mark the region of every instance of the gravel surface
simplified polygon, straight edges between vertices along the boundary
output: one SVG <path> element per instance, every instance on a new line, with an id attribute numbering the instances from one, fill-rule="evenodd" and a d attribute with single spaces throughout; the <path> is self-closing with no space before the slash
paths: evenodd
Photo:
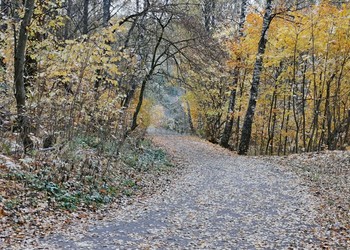
<path id="1" fill-rule="evenodd" d="M 219 147 L 193 137 L 173 135 L 159 135 L 153 137 L 153 141 L 164 148 L 184 166 L 183 174 L 166 188 L 147 198 L 140 199 L 129 205 L 110 213 L 107 217 L 99 221 L 91 221 L 87 224 L 80 224 L 67 228 L 66 232 L 62 232 L 45 239 L 41 242 L 41 248 L 46 249 L 292 249 L 296 248 L 307 249 L 317 248 L 318 243 L 315 234 L 319 229 L 315 222 L 317 203 L 295 174 L 261 160 L 254 158 L 237 156 L 230 152 Z"/>

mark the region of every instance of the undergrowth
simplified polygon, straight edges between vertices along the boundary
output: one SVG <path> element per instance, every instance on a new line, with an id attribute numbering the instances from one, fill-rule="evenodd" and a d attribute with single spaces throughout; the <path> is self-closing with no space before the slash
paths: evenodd
<path id="1" fill-rule="evenodd" d="M 3 187 L 0 196 L 0 203 L 7 214 L 15 213 L 22 210 L 23 206 L 33 208 L 60 209 L 73 211 L 83 207 L 95 210 L 101 205 L 123 197 L 131 196 L 141 192 L 143 188 L 152 182 L 149 178 L 154 178 L 171 169 L 172 165 L 164 151 L 152 145 L 151 141 L 142 137 L 130 138 L 121 146 L 112 141 L 95 138 L 91 136 L 78 136 L 58 150 L 45 152 L 32 152 L 31 156 L 15 160 L 15 167 L 8 168 L 4 160 L 0 160 L 0 179 Z"/>

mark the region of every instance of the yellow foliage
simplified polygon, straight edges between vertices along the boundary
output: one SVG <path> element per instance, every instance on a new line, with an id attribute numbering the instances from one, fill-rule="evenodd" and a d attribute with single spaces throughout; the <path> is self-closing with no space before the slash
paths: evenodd
<path id="1" fill-rule="evenodd" d="M 140 113 L 138 119 L 138 123 L 140 127 L 145 128 L 146 128 L 151 125 L 152 118 L 150 112 L 151 108 L 153 104 L 153 102 L 149 99 L 144 99 L 143 102 L 142 109 L 141 107 Z"/>
<path id="2" fill-rule="evenodd" d="M 161 105 L 155 105 L 149 110 L 150 114 L 150 125 L 154 126 L 155 127 L 161 127 L 164 125 L 165 119 L 165 111 L 163 106 Z"/>
<path id="3" fill-rule="evenodd" d="M 289 149 L 300 148 L 303 140 L 313 148 L 317 146 L 315 142 L 322 139 L 325 144 L 326 137 L 342 127 L 350 106 L 350 9 L 348 4 L 340 8 L 323 0 L 322 3 L 306 9 L 278 15 L 274 18 L 268 32 L 268 43 L 264 58 L 264 66 L 261 77 L 259 90 L 258 103 L 255 113 L 253 133 L 253 141 L 265 150 L 265 144 L 270 136 L 274 136 L 274 147 L 284 147 L 284 142 Z M 216 117 L 221 116 L 219 123 L 224 123 L 227 113 L 228 95 L 232 90 L 236 90 L 236 98 L 235 109 L 231 114 L 236 122 L 240 118 L 240 125 L 247 109 L 252 71 L 256 57 L 258 44 L 261 35 L 262 17 L 261 13 L 248 13 L 246 20 L 243 37 L 239 40 L 235 37 L 225 40 L 225 45 L 230 55 L 230 59 L 226 63 L 227 70 L 232 72 L 235 68 L 239 68 L 238 86 L 230 86 L 230 77 L 226 78 L 227 85 L 223 84 L 217 77 L 226 75 L 209 67 L 199 73 L 190 69 L 186 71 L 189 88 L 185 98 L 190 103 L 191 113 L 195 127 L 204 122 L 208 128 L 213 129 L 214 125 L 209 123 L 217 123 Z"/>

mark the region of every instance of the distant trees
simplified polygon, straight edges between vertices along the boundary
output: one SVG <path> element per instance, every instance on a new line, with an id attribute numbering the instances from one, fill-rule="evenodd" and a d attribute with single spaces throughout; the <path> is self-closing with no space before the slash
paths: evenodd
<path id="1" fill-rule="evenodd" d="M 176 65 L 177 55 L 183 55 L 184 51 L 193 42 L 193 38 L 189 36 L 183 37 L 174 36 L 173 31 L 179 29 L 183 25 L 179 21 L 180 17 L 187 17 L 181 10 L 186 8 L 186 5 L 171 3 L 161 3 L 144 1 L 142 10 L 138 1 L 137 8 L 139 11 L 125 18 L 121 23 L 123 25 L 128 22 L 131 23 L 124 46 L 133 48 L 138 57 L 138 64 L 141 68 L 141 74 L 138 79 L 140 82 L 140 89 L 135 110 L 134 111 L 130 130 L 133 131 L 138 127 L 138 117 L 142 107 L 146 86 L 158 69 L 160 70 L 164 64 L 171 65 Z M 135 82 L 131 84 L 131 88 L 128 94 L 127 101 L 134 95 L 137 86 Z M 128 103 L 129 101 L 124 102 Z"/>

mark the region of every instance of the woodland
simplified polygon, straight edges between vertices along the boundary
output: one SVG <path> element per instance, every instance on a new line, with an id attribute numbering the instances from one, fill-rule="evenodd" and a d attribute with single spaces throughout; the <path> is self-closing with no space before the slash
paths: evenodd
<path id="1" fill-rule="evenodd" d="M 146 136 L 148 128 L 165 130 L 194 135 L 243 155 L 259 155 L 284 156 L 297 153 L 308 153 L 326 150 L 349 150 L 350 138 L 350 1 L 332 0 L 237 0 L 0 0 L 0 25 L 0 218 L 8 218 L 9 232 L 14 232 L 30 218 L 21 209 L 23 198 L 32 212 L 49 207 L 71 210 L 84 206 L 94 210 L 101 204 L 107 203 L 117 197 L 128 197 L 140 191 L 140 187 L 158 179 L 159 175 L 173 171 L 173 164 L 165 152 L 152 144 Z"/>
<path id="2" fill-rule="evenodd" d="M 150 111 L 155 102 L 155 95 L 163 95 L 154 89 L 178 88 L 182 108 L 188 120 L 186 129 L 193 133 L 197 133 L 210 141 L 246 154 L 250 145 L 252 154 L 283 154 L 345 148 L 349 142 L 349 84 L 348 80 L 349 64 L 349 11 L 346 3 L 298 1 L 294 2 L 284 1 L 261 3 L 218 1 L 174 1 L 115 2 L 105 1 L 26 1 L 24 6 L 20 1 L 2 1 L 1 55 L 2 133 L 12 132 L 18 134 L 19 149 L 25 152 L 41 146 L 48 148 L 55 144 L 84 134 L 106 141 L 115 142 L 120 147 L 130 132 L 147 127 L 151 124 Z M 164 111 L 157 109 L 158 121 L 165 115 Z M 12 151 L 11 146 L 4 140 L 2 148 Z"/>

